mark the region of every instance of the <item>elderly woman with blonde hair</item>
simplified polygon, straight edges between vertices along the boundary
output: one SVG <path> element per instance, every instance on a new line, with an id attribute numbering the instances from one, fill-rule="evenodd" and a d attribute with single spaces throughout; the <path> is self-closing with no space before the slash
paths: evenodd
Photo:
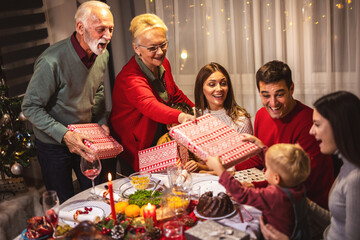
<path id="1" fill-rule="evenodd" d="M 127 162 L 121 165 L 122 171 L 126 168 L 125 173 L 128 173 L 139 170 L 138 151 L 156 145 L 158 138 L 167 132 L 166 124 L 181 123 L 195 118 L 195 117 L 170 107 L 173 103 L 180 102 L 184 102 L 193 107 L 194 105 L 188 98 L 176 85 L 172 76 L 170 64 L 166 56 L 167 49 L 169 44 L 167 38 L 167 28 L 163 21 L 157 16 L 153 14 L 142 14 L 134 18 L 131 22 L 129 29 L 132 35 L 132 44 L 135 54 L 123 68 L 116 78 L 112 99 L 113 107 L 110 120 L 114 134 L 125 148 L 120 157 Z"/>

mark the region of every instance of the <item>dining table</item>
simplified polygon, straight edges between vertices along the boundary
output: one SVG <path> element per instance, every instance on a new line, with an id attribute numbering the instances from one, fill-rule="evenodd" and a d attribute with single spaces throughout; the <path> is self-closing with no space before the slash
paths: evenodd
<path id="1" fill-rule="evenodd" d="M 220 218 L 215 221 L 221 224 L 241 231 L 249 234 L 251 239 L 257 239 L 259 232 L 259 218 L 261 215 L 261 211 L 251 206 L 245 205 L 240 205 L 241 214 L 234 214 L 226 218 Z M 220 192 L 226 192 L 225 188 L 219 183 L 219 178 L 220 177 L 205 173 L 191 173 L 192 183 L 192 188 L 200 188 L 200 195 L 208 191 L 212 191 L 215 196 Z M 130 180 L 127 178 L 120 178 L 112 181 L 115 201 L 122 201 L 126 199 L 128 195 L 136 191 L 132 186 Z M 93 192 L 92 188 L 89 188 L 75 195 L 64 202 L 60 206 L 60 211 L 72 210 L 89 203 L 87 199 Z M 167 173 L 163 172 L 164 173 L 153 173 L 151 176 L 151 181 L 159 183 L 158 187 L 162 187 L 169 188 L 169 179 Z M 94 204 L 94 209 L 105 209 L 102 217 L 110 215 L 110 206 L 104 207 L 109 202 L 102 200 L 98 201 L 91 201 L 93 207 Z M 103 183 L 95 186 L 95 194 L 102 196 L 107 189 L 108 183 Z M 59 220 L 59 224 L 68 224 L 72 227 L 74 227 L 78 224 L 76 221 L 72 221 L 68 219 L 62 219 L 60 215 Z M 20 234 L 15 240 L 22 240 Z M 202 221 L 206 221 L 206 218 L 198 218 Z"/>

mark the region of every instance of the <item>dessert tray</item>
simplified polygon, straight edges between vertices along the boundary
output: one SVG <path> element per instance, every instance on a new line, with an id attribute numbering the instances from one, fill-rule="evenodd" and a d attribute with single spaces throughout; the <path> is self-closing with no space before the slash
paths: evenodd
<path id="1" fill-rule="evenodd" d="M 59 223 L 61 224 L 62 223 L 70 225 L 70 227 L 75 227 L 78 223 L 74 218 L 74 220 L 70 220 L 70 218 L 65 218 L 67 219 L 60 217 L 63 215 L 70 216 L 71 218 L 76 214 L 77 210 L 85 211 L 85 208 L 89 209 L 90 207 L 92 211 L 87 214 L 88 216 L 83 215 L 82 218 L 87 218 L 91 219 L 95 217 L 99 217 L 101 219 L 104 217 L 108 216 L 111 212 L 111 210 L 110 205 L 104 202 L 100 201 L 95 201 L 79 200 L 77 201 L 71 202 L 65 205 L 60 208 L 59 219 Z"/>

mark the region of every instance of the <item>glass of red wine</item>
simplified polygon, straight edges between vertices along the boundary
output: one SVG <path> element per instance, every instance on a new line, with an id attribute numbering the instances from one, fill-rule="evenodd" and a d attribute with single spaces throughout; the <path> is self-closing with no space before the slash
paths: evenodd
<path id="1" fill-rule="evenodd" d="M 100 173 L 102 168 L 101 163 L 99 159 L 95 154 L 91 159 L 86 159 L 82 157 L 81 158 L 80 164 L 80 168 L 83 174 L 92 181 L 92 185 L 93 191 L 89 198 L 86 200 L 102 200 L 102 198 L 98 195 L 96 194 L 94 180 Z"/>
<path id="2" fill-rule="evenodd" d="M 52 191 L 45 191 L 42 196 L 42 200 L 43 208 L 45 215 L 46 218 L 50 223 L 53 228 L 54 232 L 53 237 L 56 238 L 56 229 L 58 222 L 58 217 L 60 205 L 58 195 L 57 197 L 57 193 L 58 192 L 50 190 Z"/>

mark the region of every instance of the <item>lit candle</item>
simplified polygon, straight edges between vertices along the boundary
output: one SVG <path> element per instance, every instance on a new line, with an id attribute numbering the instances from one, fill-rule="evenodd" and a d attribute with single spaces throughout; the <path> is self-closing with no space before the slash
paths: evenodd
<path id="1" fill-rule="evenodd" d="M 157 223 L 156 214 L 156 206 L 149 203 L 147 203 L 149 204 L 145 206 L 143 210 L 143 215 L 144 219 L 148 218 L 152 218 L 152 219 L 155 225 Z"/>
<path id="2" fill-rule="evenodd" d="M 116 223 L 116 216 L 114 200 L 113 191 L 113 184 L 111 180 L 112 180 L 112 176 L 111 173 L 108 173 L 108 187 L 110 199 L 110 203 L 111 209 L 112 218 L 114 221 L 114 226 Z"/>

